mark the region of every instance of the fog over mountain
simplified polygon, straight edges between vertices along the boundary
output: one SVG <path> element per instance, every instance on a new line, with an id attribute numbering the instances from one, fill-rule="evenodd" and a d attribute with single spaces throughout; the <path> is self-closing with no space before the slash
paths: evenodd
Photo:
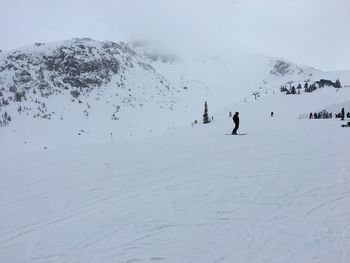
<path id="1" fill-rule="evenodd" d="M 9 50 L 39 42 L 49 42 L 77 37 L 88 37 L 98 40 L 125 41 L 146 40 L 164 49 L 174 50 L 178 53 L 193 52 L 217 53 L 241 50 L 288 59 L 324 70 L 350 69 L 350 52 L 347 47 L 350 39 L 348 32 L 348 27 L 350 23 L 350 2 L 346 0 L 310 0 L 306 1 L 298 0 L 293 1 L 267 0 L 194 0 L 190 1 L 182 0 L 177 1 L 161 0 L 113 0 L 63 1 L 25 0 L 1 0 L 2 17 L 6 24 L 0 28 L 0 49 Z"/>

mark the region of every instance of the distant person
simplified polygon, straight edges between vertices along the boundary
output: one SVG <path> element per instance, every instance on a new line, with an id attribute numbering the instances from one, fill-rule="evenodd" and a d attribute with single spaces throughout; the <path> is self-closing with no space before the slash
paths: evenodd
<path id="1" fill-rule="evenodd" d="M 314 113 L 310 112 L 309 119 L 313 119 L 313 114 Z"/>
<path id="2" fill-rule="evenodd" d="M 344 120 L 345 116 L 345 110 L 346 109 L 342 108 L 341 113 L 342 115 L 341 120 Z"/>
<path id="3" fill-rule="evenodd" d="M 230 110 L 229 115 L 230 119 L 232 116 L 232 112 Z"/>
<path id="4" fill-rule="evenodd" d="M 270 117 L 273 117 L 274 113 L 272 111 L 270 115 L 272 116 Z"/>
<path id="5" fill-rule="evenodd" d="M 235 126 L 232 132 L 232 135 L 237 135 L 237 131 L 239 127 L 239 112 L 236 112 L 233 117 L 233 121 L 235 125 Z"/>

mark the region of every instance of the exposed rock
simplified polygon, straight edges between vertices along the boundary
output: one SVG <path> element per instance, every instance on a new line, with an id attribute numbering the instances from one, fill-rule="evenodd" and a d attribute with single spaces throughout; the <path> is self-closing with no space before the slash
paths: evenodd
<path id="1" fill-rule="evenodd" d="M 164 77 L 160 76 L 152 66 L 148 64 L 146 59 L 133 50 L 128 44 L 108 41 L 104 42 L 95 41 L 88 38 L 77 38 L 59 43 L 37 43 L 33 46 L 16 50 L 2 54 L 0 61 L 0 88 L 4 102 L 0 106 L 0 114 L 5 116 L 6 120 L 1 125 L 8 125 L 8 114 L 4 115 L 6 108 L 11 108 L 11 102 L 22 103 L 26 98 L 41 106 L 51 96 L 62 95 L 72 96 L 70 101 L 81 103 L 82 97 L 89 97 L 92 91 L 100 90 L 96 96 L 102 96 L 104 88 L 115 86 L 116 91 L 122 90 L 116 99 L 116 104 L 123 106 L 139 107 L 149 100 L 147 92 L 135 94 L 124 91 L 128 81 L 127 73 L 136 68 L 135 74 L 147 75 L 151 86 L 146 88 L 155 90 L 155 94 L 158 94 L 159 99 L 153 98 L 154 102 L 161 108 L 173 109 L 175 89 Z M 20 107 L 20 112 L 28 108 L 28 112 L 33 108 L 31 116 L 40 117 L 51 119 L 52 115 L 48 114 L 46 105 L 38 107 Z M 113 112 L 113 119 L 118 119 L 117 112 Z M 89 116 L 85 111 L 84 116 Z M 18 109 L 20 105 L 15 107 Z"/>

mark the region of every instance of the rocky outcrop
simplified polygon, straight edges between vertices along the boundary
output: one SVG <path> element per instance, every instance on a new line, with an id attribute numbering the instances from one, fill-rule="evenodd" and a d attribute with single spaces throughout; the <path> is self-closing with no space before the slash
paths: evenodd
<path id="1" fill-rule="evenodd" d="M 36 43 L 32 46 L 0 54 L 0 116 L 7 120 L 11 110 L 11 105 L 16 102 L 16 107 L 21 106 L 21 114 L 26 108 L 22 105 L 17 105 L 29 101 L 41 105 L 45 104 L 47 109 L 50 104 L 46 100 L 57 95 L 65 95 L 70 96 L 72 101 L 81 103 L 83 97 L 89 97 L 92 91 L 99 90 L 98 94 L 103 94 L 105 89 L 112 86 L 117 97 L 112 100 L 120 107 L 127 106 L 136 107 L 140 105 L 139 101 L 147 102 L 152 99 L 162 107 L 170 109 L 174 107 L 176 89 L 167 80 L 157 73 L 153 67 L 147 63 L 146 59 L 133 50 L 127 43 L 103 42 L 96 41 L 86 38 L 80 38 L 52 44 Z M 138 88 L 143 88 L 148 90 L 133 95 L 133 87 L 128 87 L 128 81 L 133 83 Z M 31 110 L 29 115 L 42 117 L 47 115 L 44 109 L 45 114 L 41 114 L 42 110 Z M 138 74 L 143 76 L 147 75 L 147 83 L 138 83 Z M 152 89 L 158 97 L 148 95 Z M 132 78 L 128 75 L 133 69 L 135 73 Z M 0 125 L 7 125 L 8 121 L 0 123 Z M 30 108 L 38 108 L 34 105 L 27 107 Z"/>

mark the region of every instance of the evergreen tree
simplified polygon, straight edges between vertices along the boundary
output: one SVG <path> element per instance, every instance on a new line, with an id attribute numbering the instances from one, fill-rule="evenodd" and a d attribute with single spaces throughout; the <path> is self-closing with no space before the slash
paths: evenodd
<path id="1" fill-rule="evenodd" d="M 339 80 L 340 79 L 337 79 L 334 86 L 336 88 L 341 88 L 341 84 Z"/>
<path id="2" fill-rule="evenodd" d="M 204 109 L 203 119 L 203 123 L 210 123 L 210 119 L 208 115 L 208 109 L 207 102 L 205 102 Z"/>
<path id="3" fill-rule="evenodd" d="M 290 93 L 292 94 L 296 94 L 296 90 L 294 86 L 292 86 L 291 89 Z"/>
<path id="4" fill-rule="evenodd" d="M 14 100 L 17 102 L 21 102 L 22 100 L 23 97 L 24 99 L 25 93 L 23 92 L 15 92 L 15 95 Z"/>

